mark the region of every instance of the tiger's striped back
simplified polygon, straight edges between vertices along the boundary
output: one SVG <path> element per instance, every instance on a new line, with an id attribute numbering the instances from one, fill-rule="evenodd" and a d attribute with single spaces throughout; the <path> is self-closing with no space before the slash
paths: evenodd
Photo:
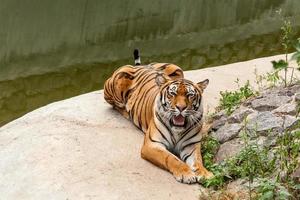
<path id="1" fill-rule="evenodd" d="M 154 63 L 149 65 L 135 66 L 127 65 L 122 67 L 115 71 L 111 77 L 105 82 L 104 89 L 104 97 L 106 101 L 112 105 L 116 109 L 124 116 L 129 119 L 138 127 L 145 132 L 148 128 L 149 124 L 153 118 L 153 105 L 156 97 L 159 91 L 159 87 L 156 82 L 158 76 L 161 76 L 165 79 L 169 79 L 174 80 L 183 78 L 183 72 L 181 68 L 173 64 L 163 63 Z"/>

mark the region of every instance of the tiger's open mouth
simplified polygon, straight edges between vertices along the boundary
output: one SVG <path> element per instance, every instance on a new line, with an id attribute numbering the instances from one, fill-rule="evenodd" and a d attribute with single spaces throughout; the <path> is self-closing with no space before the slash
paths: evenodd
<path id="1" fill-rule="evenodd" d="M 177 116 L 173 116 L 172 119 L 172 124 L 175 126 L 183 127 L 184 126 L 186 121 L 185 117 L 180 114 Z"/>

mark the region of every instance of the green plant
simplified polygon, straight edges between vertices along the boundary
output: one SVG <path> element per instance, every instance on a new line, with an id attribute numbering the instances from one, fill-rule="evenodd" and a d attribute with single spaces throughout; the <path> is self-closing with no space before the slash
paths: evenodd
<path id="1" fill-rule="evenodd" d="M 253 181 L 254 177 L 264 177 L 268 175 L 274 170 L 275 164 L 275 160 L 271 159 L 269 159 L 268 154 L 269 150 L 266 148 L 261 148 L 256 144 L 248 144 L 238 155 L 234 157 L 229 159 L 226 161 L 227 171 L 228 175 L 234 179 L 239 178 L 243 178 L 248 177 L 251 182 Z"/>
<path id="2" fill-rule="evenodd" d="M 214 163 L 214 156 L 219 148 L 220 144 L 217 140 L 210 136 L 208 136 L 202 140 L 201 150 L 203 159 L 204 166 L 214 174 L 214 178 L 206 180 L 202 180 L 202 183 L 204 187 L 214 187 L 219 189 L 224 185 L 225 181 L 225 179 L 222 166 Z"/>
<path id="3" fill-rule="evenodd" d="M 257 144 L 251 144 L 248 142 L 245 143 L 245 147 L 239 154 L 234 157 L 230 158 L 219 164 L 213 163 L 213 158 L 219 147 L 219 143 L 213 138 L 209 136 L 202 143 L 202 149 L 203 161 L 206 168 L 213 172 L 215 176 L 213 179 L 205 180 L 202 181 L 203 186 L 208 187 L 214 186 L 215 188 L 219 188 L 223 186 L 227 180 L 240 178 L 244 178 L 248 177 L 250 182 L 252 182 L 255 176 L 263 177 L 269 174 L 274 168 L 274 160 L 268 159 L 268 149 L 264 148 L 259 148 Z"/>
<path id="4" fill-rule="evenodd" d="M 257 199 L 260 200 L 286 200 L 290 198 L 291 196 L 291 195 L 287 189 L 287 188 L 283 186 L 283 185 L 276 181 L 271 179 L 267 179 L 265 178 L 263 179 L 259 179 L 259 184 L 257 187 L 257 191 L 258 195 Z"/>
<path id="5" fill-rule="evenodd" d="M 291 59 L 293 60 L 297 60 L 296 61 L 298 65 L 298 70 L 300 70 L 300 39 L 299 37 L 295 46 L 296 52 L 293 54 Z"/>
<path id="6" fill-rule="evenodd" d="M 292 132 L 288 131 L 283 134 L 283 135 L 279 136 L 277 140 L 278 147 L 279 148 L 275 149 L 278 156 L 279 163 L 279 167 L 281 172 L 284 173 L 284 177 L 277 177 L 278 180 L 281 179 L 287 180 L 296 168 L 298 164 L 297 158 L 299 154 L 300 148 L 300 143 L 298 138 L 296 137 L 300 138 L 300 131 Z M 299 142 L 294 142 L 297 141 Z"/>
<path id="7" fill-rule="evenodd" d="M 205 165 L 206 166 L 210 167 L 210 166 L 214 165 L 213 159 L 215 154 L 216 154 L 218 149 L 220 145 L 220 144 L 216 139 L 211 136 L 206 136 L 202 141 L 201 146 L 201 150 L 203 157 L 203 161 Z"/>
<path id="8" fill-rule="evenodd" d="M 283 199 L 292 200 L 300 198 L 300 184 L 298 184 L 291 178 L 291 174 L 299 167 L 300 145 L 300 123 L 296 124 L 289 128 L 283 133 L 273 133 L 270 129 L 267 135 L 271 137 L 276 135 L 276 141 L 275 146 L 268 146 L 258 145 L 258 140 L 254 138 L 259 135 L 256 131 L 250 132 L 247 128 L 247 122 L 245 119 L 243 126 L 244 127 L 240 133 L 244 143 L 244 148 L 235 156 L 225 160 L 220 163 L 214 163 L 214 156 L 218 151 L 220 144 L 212 136 L 207 136 L 202 142 L 202 152 L 204 165 L 216 176 L 212 179 L 200 181 L 204 187 L 208 187 L 220 190 L 224 189 L 229 180 L 235 180 L 240 178 L 248 180 L 249 196 L 250 199 Z M 229 114 L 233 112 L 236 107 L 244 100 L 256 94 L 250 87 L 248 81 L 242 88 L 238 84 L 239 89 L 237 91 L 229 92 L 226 91 L 221 93 L 220 108 L 225 109 Z M 268 77 L 275 76 L 273 80 L 275 85 L 278 80 L 279 74 L 273 74 Z M 299 115 L 299 103 L 297 107 Z M 285 126 L 283 122 L 282 126 L 283 130 Z M 262 80 L 260 76 L 258 83 Z"/>
<path id="9" fill-rule="evenodd" d="M 281 26 L 282 35 L 281 39 L 281 43 L 284 49 L 285 53 L 285 60 L 273 61 L 272 60 L 273 69 L 275 70 L 274 74 L 279 78 L 279 77 L 278 73 L 283 70 L 284 70 L 284 79 L 283 77 L 284 86 L 286 87 L 288 86 L 287 77 L 287 72 L 289 68 L 292 70 L 292 71 L 289 84 L 292 84 L 294 73 L 294 69 L 293 67 L 289 67 L 288 53 L 291 48 L 293 45 L 293 31 L 292 26 L 290 21 L 285 19 L 282 15 L 281 12 L 281 10 L 280 10 L 278 11 L 277 11 L 283 23 L 282 28 Z"/>
<path id="10" fill-rule="evenodd" d="M 256 94 L 250 86 L 250 85 L 249 81 L 247 81 L 244 86 L 240 87 L 239 88 L 237 91 L 230 91 L 220 92 L 221 97 L 220 102 L 220 109 L 225 109 L 227 113 L 227 114 L 231 114 L 235 108 L 239 105 L 245 100 L 250 97 L 255 95 Z M 238 80 L 237 81 L 238 83 Z"/>

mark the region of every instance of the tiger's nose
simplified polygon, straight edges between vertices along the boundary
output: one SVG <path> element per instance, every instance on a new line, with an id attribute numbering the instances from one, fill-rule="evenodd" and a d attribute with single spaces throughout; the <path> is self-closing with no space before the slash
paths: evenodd
<path id="1" fill-rule="evenodd" d="M 178 105 L 177 103 L 176 107 L 180 112 L 184 111 L 187 107 L 186 105 Z"/>

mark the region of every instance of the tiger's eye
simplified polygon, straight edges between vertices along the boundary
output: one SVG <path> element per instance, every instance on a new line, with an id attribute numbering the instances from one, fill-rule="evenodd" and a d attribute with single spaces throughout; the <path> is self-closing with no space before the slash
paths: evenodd
<path id="1" fill-rule="evenodd" d="M 195 94 L 191 93 L 187 95 L 190 99 L 191 98 L 195 97 Z"/>
<path id="2" fill-rule="evenodd" d="M 176 93 L 172 91 L 169 93 L 173 96 L 177 95 L 176 94 Z"/>

